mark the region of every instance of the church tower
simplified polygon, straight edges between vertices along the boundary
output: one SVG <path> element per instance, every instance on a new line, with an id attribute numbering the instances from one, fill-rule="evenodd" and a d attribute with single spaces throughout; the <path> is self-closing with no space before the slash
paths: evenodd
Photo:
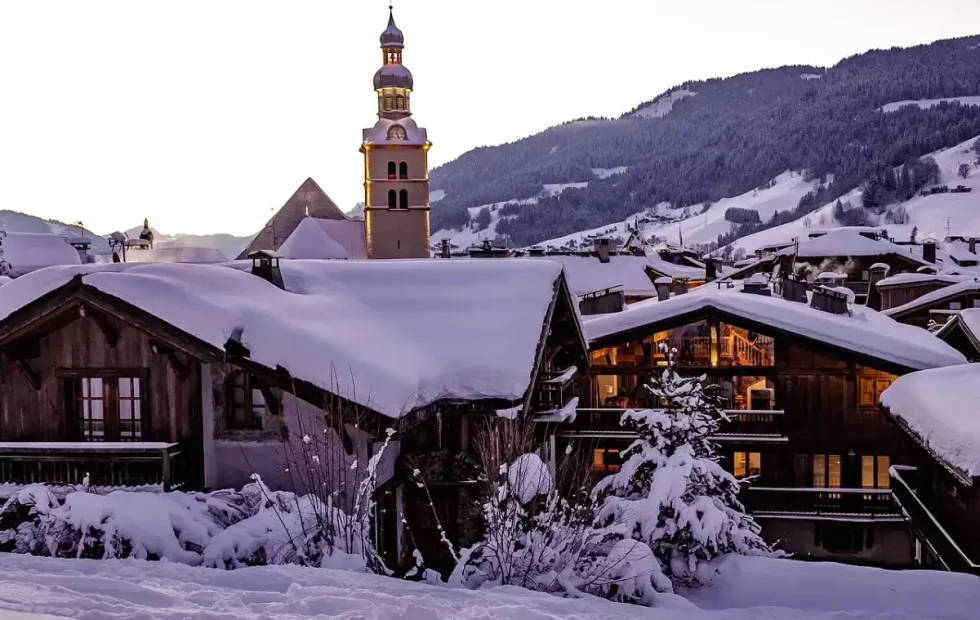
<path id="1" fill-rule="evenodd" d="M 389 23 L 380 39 L 384 65 L 374 75 L 374 87 L 378 97 L 378 121 L 373 127 L 364 130 L 361 150 L 365 159 L 364 173 L 367 256 L 374 259 L 425 258 L 430 256 L 429 242 L 430 226 L 429 181 L 427 154 L 431 146 L 425 128 L 419 128 L 412 118 L 410 99 L 414 84 L 412 74 L 402 63 L 404 36 L 397 26 L 390 9 Z"/>

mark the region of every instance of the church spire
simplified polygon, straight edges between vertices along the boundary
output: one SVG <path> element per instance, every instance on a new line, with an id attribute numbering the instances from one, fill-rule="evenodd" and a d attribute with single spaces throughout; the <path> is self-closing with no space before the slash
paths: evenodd
<path id="1" fill-rule="evenodd" d="M 378 116 L 384 118 L 402 118 L 411 115 L 410 98 L 414 85 L 413 75 L 402 63 L 404 44 L 404 35 L 395 22 L 392 6 L 389 6 L 389 19 L 387 27 L 380 36 L 380 41 L 383 52 L 383 65 L 374 76 L 374 88 L 378 94 Z"/>

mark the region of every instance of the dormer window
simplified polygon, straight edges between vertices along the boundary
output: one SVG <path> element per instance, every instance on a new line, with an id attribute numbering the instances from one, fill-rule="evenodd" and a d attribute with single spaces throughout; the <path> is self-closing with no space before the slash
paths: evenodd
<path id="1" fill-rule="evenodd" d="M 268 388 L 264 382 L 243 370 L 237 370 L 228 378 L 228 405 L 227 428 L 243 430 L 261 430 L 263 426 L 262 422 L 265 415 L 278 413 L 278 404 L 273 391 Z"/>

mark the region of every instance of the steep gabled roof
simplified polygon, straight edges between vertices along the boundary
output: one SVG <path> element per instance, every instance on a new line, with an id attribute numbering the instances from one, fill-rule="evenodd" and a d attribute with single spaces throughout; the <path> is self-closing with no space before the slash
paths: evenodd
<path id="1" fill-rule="evenodd" d="M 302 184 L 241 253 L 238 258 L 243 259 L 254 250 L 278 250 L 305 217 L 339 220 L 345 219 L 345 215 L 311 177 Z"/>

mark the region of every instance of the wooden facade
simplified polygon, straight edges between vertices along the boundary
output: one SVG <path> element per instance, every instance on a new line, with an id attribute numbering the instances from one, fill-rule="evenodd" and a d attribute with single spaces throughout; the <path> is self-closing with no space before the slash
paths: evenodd
<path id="1" fill-rule="evenodd" d="M 932 322 L 941 326 L 946 324 L 952 316 L 965 309 L 980 308 L 980 283 L 974 287 L 967 290 L 957 287 L 956 291 L 925 304 L 918 304 L 913 307 L 896 312 L 890 313 L 891 318 L 903 323 L 925 328 Z"/>
<path id="2" fill-rule="evenodd" d="M 706 309 L 697 315 L 685 316 L 592 342 L 592 364 L 576 383 L 582 409 L 573 424 L 560 431 L 559 454 L 568 443 L 592 463 L 597 478 L 617 470 L 620 452 L 634 439 L 617 424 L 624 409 L 654 406 L 642 386 L 666 361 L 656 353 L 658 343 L 665 342 L 677 350 L 678 370 L 684 375 L 705 374 L 707 383 L 719 387 L 729 418 L 716 438 L 724 466 L 738 477 L 754 477 L 742 496 L 745 504 L 763 525 L 763 535 L 785 550 L 811 557 L 893 566 L 910 565 L 912 547 L 906 525 L 892 501 L 888 470 L 891 464 L 907 461 L 908 448 L 899 429 L 878 410 L 878 398 L 896 376 L 912 370 L 864 356 Z"/>

